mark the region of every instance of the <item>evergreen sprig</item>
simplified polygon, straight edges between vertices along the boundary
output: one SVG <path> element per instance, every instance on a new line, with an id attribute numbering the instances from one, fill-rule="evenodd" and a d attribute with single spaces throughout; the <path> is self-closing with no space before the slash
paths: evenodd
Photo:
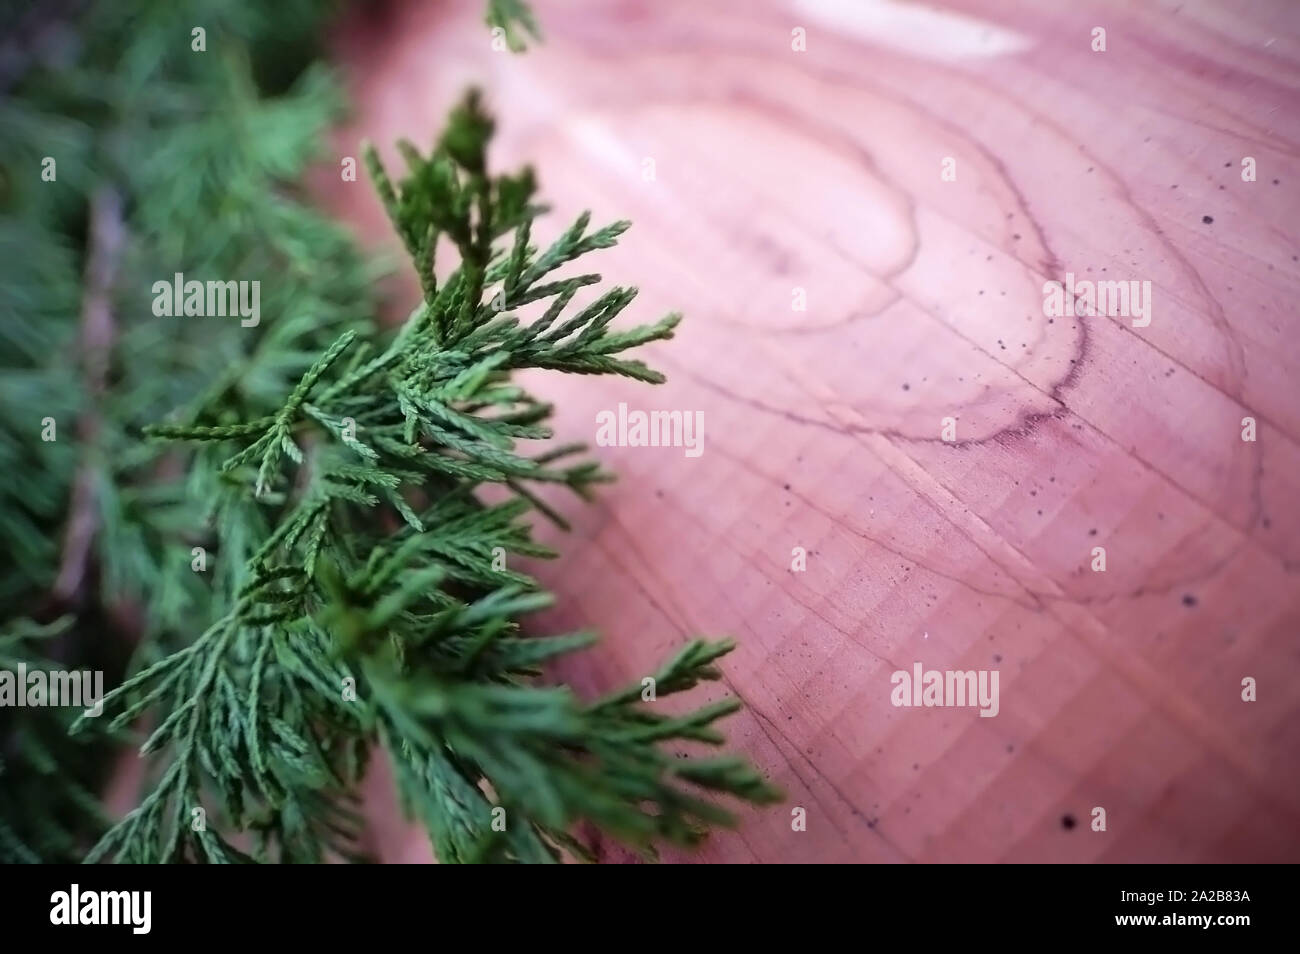
<path id="1" fill-rule="evenodd" d="M 676 714 L 662 712 L 657 699 L 720 677 L 715 662 L 731 643 L 692 641 L 655 675 L 655 703 L 643 703 L 641 683 L 593 702 L 537 681 L 538 666 L 591 644 L 585 631 L 546 638 L 524 635 L 520 619 L 551 602 L 530 577 L 504 567 L 504 555 L 553 556 L 530 538 L 529 509 L 562 519 L 536 492 L 541 484 L 561 484 L 584 497 L 608 475 L 568 445 L 530 456 L 518 441 L 550 439 L 549 408 L 512 382 L 511 371 L 534 368 L 662 381 L 662 375 L 624 353 L 639 344 L 671 337 L 679 315 L 620 332 L 610 325 L 635 297 L 635 289 L 612 288 L 581 309 L 571 308 L 576 293 L 599 276 L 551 277 L 562 266 L 615 243 L 627 222 L 592 230 L 586 213 L 544 251 L 531 244 L 533 223 L 542 212 L 532 171 L 493 176 L 486 153 L 494 123 L 472 93 L 456 109 L 430 155 L 399 143 L 408 173 L 395 183 L 369 146 L 365 166 L 418 275 L 423 298 L 399 331 L 383 334 L 369 325 L 343 332 L 300 377 L 275 411 L 250 418 L 200 412 L 148 429 L 153 439 L 199 443 L 193 467 L 218 476 L 211 514 L 227 570 L 211 603 L 226 609 L 199 639 L 132 677 L 104 701 L 120 728 L 151 712 L 157 724 L 142 750 L 163 758 L 153 793 L 100 841 L 89 860 L 154 861 L 318 861 L 328 853 L 354 855 L 358 825 L 353 799 L 370 744 L 379 741 L 393 765 L 402 801 L 425 824 L 440 860 L 541 862 L 589 854 L 573 830 L 584 819 L 650 854 L 659 843 L 693 844 L 708 826 L 732 821 L 710 792 L 761 803 L 778 796 L 746 762 L 733 757 L 683 758 L 670 745 L 724 741 L 713 724 L 737 707 L 731 700 Z M 440 283 L 433 268 L 440 240 L 457 251 L 457 266 Z M 504 490 L 504 502 L 487 503 L 479 492 L 490 483 Z"/>
<path id="2" fill-rule="evenodd" d="M 489 27 L 502 29 L 507 43 L 512 52 L 520 52 L 526 48 L 525 33 L 535 41 L 541 41 L 540 30 L 529 6 L 522 0 L 488 0 L 485 19 Z"/>
<path id="3" fill-rule="evenodd" d="M 238 0 L 133 0 L 121 3 L 37 4 L 6 16 L 0 71 L 0 396 L 0 629 L 22 641 L 22 653 L 71 669 L 103 670 L 109 684 L 193 640 L 193 621 L 222 614 L 242 552 L 263 534 L 258 509 L 227 507 L 220 528 L 204 523 L 212 500 L 233 493 L 213 465 L 188 468 L 184 447 L 140 440 L 140 428 L 169 407 L 198 427 L 271 415 L 328 342 L 372 312 L 373 271 L 362 261 L 346 231 L 312 206 L 300 184 L 343 105 L 339 90 L 318 59 L 320 30 L 331 16 L 332 0 L 280 0 L 271 8 Z M 97 790 L 118 751 L 116 738 L 89 732 L 73 745 L 45 743 L 66 733 L 66 715 L 52 706 L 0 710 L 0 827 L 13 834 L 11 860 L 73 861 L 104 831 L 101 811 L 72 811 L 86 789 Z M 277 319 L 250 329 L 224 319 L 159 319 L 151 312 L 151 285 L 177 272 L 199 278 L 263 279 L 262 308 Z M 189 572 L 193 552 L 220 539 L 225 557 L 204 573 Z M 68 621 L 53 638 L 37 640 L 31 618 Z M 208 51 L 192 50 L 191 30 L 198 24 L 207 29 Z M 32 739 L 48 754 L 32 760 Z"/>

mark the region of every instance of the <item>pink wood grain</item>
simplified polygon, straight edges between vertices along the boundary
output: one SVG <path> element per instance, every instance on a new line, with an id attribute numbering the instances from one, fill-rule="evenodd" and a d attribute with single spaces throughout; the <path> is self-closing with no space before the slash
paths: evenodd
<path id="1" fill-rule="evenodd" d="M 547 43 L 521 56 L 492 52 L 476 0 L 359 6 L 338 31 L 336 47 L 358 109 L 336 142 L 341 156 L 367 135 L 392 159 L 398 135 L 427 145 L 465 84 L 481 84 L 499 119 L 498 168 L 533 162 L 554 208 L 546 240 L 583 209 L 636 222 L 619 247 L 582 268 L 642 289 L 633 317 L 686 312 L 679 336 L 645 355 L 670 381 L 657 389 L 622 380 L 533 375 L 527 383 L 558 405 L 560 438 L 594 440 L 596 412 L 618 406 L 704 411 L 706 451 L 696 460 L 673 448 L 598 448 L 622 479 L 590 507 L 562 500 L 575 532 L 542 534 L 565 550 L 562 560 L 532 568 L 561 598 L 541 628 L 598 627 L 606 639 L 556 673 L 587 694 L 639 679 L 694 633 L 734 635 L 740 648 L 724 661 L 727 682 L 699 698 L 738 693 L 747 708 L 726 723 L 731 741 L 790 794 L 786 806 L 742 813 L 742 826 L 673 861 L 1300 861 L 1300 437 L 1297 222 L 1300 175 L 1300 8 L 1291 3 L 943 2 L 940 21 L 918 29 L 905 4 L 760 0 L 536 3 Z M 1002 711 L 894 708 L 889 675 L 918 661 L 933 669 L 1000 669 Z M 1153 282 L 1153 320 L 1044 318 L 1042 284 L 1065 275 Z M 376 845 L 387 860 L 428 860 L 423 833 L 396 816 L 385 772 L 377 771 L 370 792 Z M 332 173 L 317 190 L 376 246 L 392 243 L 366 183 L 339 183 Z M 958 443 L 939 440 L 944 416 L 958 419 Z M 1240 440 L 1242 417 L 1258 419 L 1258 442 Z M 807 808 L 807 832 L 791 831 L 791 807 Z M 1108 831 L 1089 830 L 1092 807 L 1107 809 Z M 1258 679 L 1258 702 L 1240 700 L 1244 676 Z M 1243 156 L 1257 159 L 1258 182 L 1240 180 Z M 394 289 L 403 315 L 415 298 L 410 282 Z M 794 546 L 808 549 L 807 572 L 790 571 Z M 1107 28 L 1108 51 L 1091 51 L 1092 27 Z M 1107 548 L 1107 572 L 1088 568 L 1096 545 Z M 944 156 L 956 158 L 957 181 L 940 180 Z M 793 28 L 806 29 L 807 52 L 791 50 Z M 792 311 L 793 288 L 806 290 L 808 310 Z"/>

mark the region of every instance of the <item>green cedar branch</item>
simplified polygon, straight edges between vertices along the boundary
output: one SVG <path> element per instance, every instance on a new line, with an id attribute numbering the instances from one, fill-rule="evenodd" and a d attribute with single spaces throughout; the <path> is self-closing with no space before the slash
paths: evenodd
<path id="1" fill-rule="evenodd" d="M 560 483 L 584 498 L 610 477 L 593 462 L 559 463 L 584 448 L 570 444 L 531 454 L 518 442 L 548 439 L 550 408 L 511 382 L 511 371 L 530 367 L 658 381 L 663 377 L 624 351 L 672 336 L 678 314 L 621 332 L 611 326 L 636 297 L 633 288 L 612 288 L 582 308 L 570 308 L 576 292 L 599 276 L 542 281 L 564 265 L 615 243 L 627 222 L 591 231 L 585 213 L 543 252 L 529 244 L 539 214 L 532 172 L 492 177 L 485 156 L 493 125 L 477 94 L 470 93 L 427 156 L 407 142 L 400 147 L 411 174 L 395 185 L 372 148 L 365 159 L 377 192 L 420 278 L 423 301 L 396 333 L 347 330 L 314 361 L 274 412 L 253 419 L 157 426 L 151 437 L 210 447 L 229 488 L 213 505 L 218 528 L 256 507 L 266 531 L 249 547 L 230 609 L 196 642 L 136 675 L 106 699 L 118 726 L 151 712 L 156 726 L 143 748 L 161 756 L 163 769 L 152 795 L 101 840 L 90 859 L 136 861 L 313 861 L 357 852 L 352 800 L 371 744 L 379 742 L 393 766 L 403 804 L 424 823 L 442 861 L 550 862 L 589 854 L 573 833 L 578 822 L 591 822 L 651 857 L 660 844 L 695 845 L 710 827 L 734 822 L 713 794 L 761 804 L 781 797 L 748 763 L 735 757 L 685 758 L 679 747 L 723 744 L 716 723 L 739 706 L 734 699 L 669 713 L 656 700 L 722 678 L 716 663 L 734 644 L 693 640 L 655 673 L 656 702 L 643 701 L 641 682 L 588 704 L 565 688 L 538 684 L 539 667 L 591 644 L 587 631 L 542 638 L 525 634 L 520 620 L 551 602 L 530 576 L 505 567 L 502 556 L 553 556 L 531 539 L 530 510 L 564 521 L 536 486 Z M 461 261 L 440 286 L 432 276 L 432 242 L 448 236 Z M 478 494 L 484 484 L 496 484 L 508 497 L 490 505 Z"/>

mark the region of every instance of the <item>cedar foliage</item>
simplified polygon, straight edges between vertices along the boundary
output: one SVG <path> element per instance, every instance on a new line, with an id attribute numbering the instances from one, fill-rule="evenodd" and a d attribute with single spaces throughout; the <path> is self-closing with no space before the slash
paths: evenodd
<path id="1" fill-rule="evenodd" d="M 220 403 L 240 414 L 272 409 L 344 326 L 365 330 L 376 271 L 360 259 L 345 232 L 307 204 L 297 182 L 341 112 L 336 84 L 316 62 L 316 31 L 333 4 L 311 0 L 282 0 L 271 7 L 241 0 L 126 0 L 120 3 L 7 3 L 0 47 L 0 471 L 0 641 L 5 663 L 104 670 L 106 684 L 193 641 L 196 621 L 210 619 L 234 569 L 218 560 L 207 576 L 188 571 L 194 546 L 216 550 L 217 539 L 183 460 L 172 449 L 143 440 L 141 429 L 167 411 Z M 69 738 L 59 709 L 0 707 L 0 862 L 77 861 L 104 826 L 84 794 L 100 788 L 119 741 L 93 722 L 78 739 Z M 276 319 L 247 329 L 229 319 L 159 319 L 151 311 L 151 283 L 177 272 L 208 278 L 263 278 L 262 310 Z M 209 52 L 191 51 L 191 29 L 199 23 L 208 31 Z M 40 439 L 47 418 L 56 424 L 56 441 Z M 55 161 L 53 182 L 41 179 L 47 157 Z"/>

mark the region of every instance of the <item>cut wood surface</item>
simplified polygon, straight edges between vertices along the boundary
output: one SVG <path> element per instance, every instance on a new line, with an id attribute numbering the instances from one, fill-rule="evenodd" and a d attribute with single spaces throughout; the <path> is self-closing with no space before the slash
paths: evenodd
<path id="1" fill-rule="evenodd" d="M 341 156 L 369 136 L 396 165 L 395 138 L 429 144 L 464 86 L 479 84 L 498 118 L 497 169 L 535 165 L 557 234 L 580 210 L 635 222 L 619 246 L 583 266 L 642 291 L 628 314 L 646 322 L 675 309 L 686 314 L 677 339 L 645 350 L 668 384 L 537 374 L 526 383 L 558 406 L 557 436 L 595 443 L 597 412 L 627 407 L 704 412 L 704 449 L 696 459 L 673 447 L 594 447 L 620 478 L 591 506 L 560 498 L 573 532 L 539 531 L 563 556 L 528 568 L 560 596 L 538 630 L 594 626 L 605 638 L 555 673 L 589 695 L 641 678 L 695 633 L 736 637 L 722 683 L 695 696 L 739 695 L 746 707 L 724 724 L 730 741 L 789 794 L 785 805 L 740 813 L 740 826 L 670 860 L 749 862 L 1300 861 L 1300 352 L 1296 301 L 1300 293 L 1300 7 L 1293 3 L 947 2 L 937 6 L 863 0 L 582 1 L 536 4 L 546 42 L 522 55 L 493 52 L 476 2 L 357 5 L 335 39 L 357 111 L 336 142 Z M 999 712 L 892 705 L 892 673 L 924 669 L 999 671 Z M 1151 282 L 1150 324 L 1125 316 L 1047 317 L 1043 283 L 1090 280 Z M 380 769 L 368 785 L 376 846 L 388 861 L 429 859 L 423 831 L 399 818 Z M 334 170 L 316 190 L 377 248 L 390 238 L 367 183 L 342 183 Z M 396 291 L 403 315 L 414 301 L 413 281 Z M 806 831 L 792 831 L 792 809 L 806 810 Z M 1093 28 L 1106 29 L 1106 51 L 1094 51 Z M 1257 681 L 1257 701 L 1242 700 L 1247 677 Z M 1255 420 L 1256 441 L 1243 440 L 1243 417 Z M 607 860 L 629 857 L 605 842 Z"/>

